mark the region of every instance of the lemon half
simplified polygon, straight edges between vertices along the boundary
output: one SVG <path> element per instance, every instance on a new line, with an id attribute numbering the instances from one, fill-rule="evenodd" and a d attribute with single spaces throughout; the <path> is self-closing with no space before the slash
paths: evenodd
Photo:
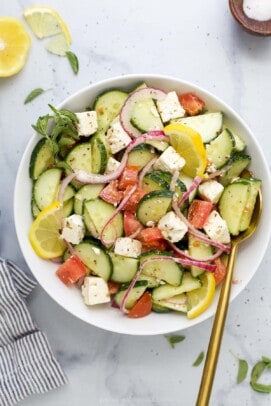
<path id="1" fill-rule="evenodd" d="M 186 316 L 190 319 L 194 318 L 198 316 L 206 310 L 211 304 L 214 298 L 216 286 L 214 275 L 210 272 L 206 271 L 205 273 L 200 276 L 202 284 L 200 288 L 187 292 L 187 296 L 189 309 Z"/>

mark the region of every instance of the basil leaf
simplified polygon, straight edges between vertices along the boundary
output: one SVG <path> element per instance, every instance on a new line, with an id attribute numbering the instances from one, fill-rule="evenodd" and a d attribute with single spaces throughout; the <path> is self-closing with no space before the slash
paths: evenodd
<path id="1" fill-rule="evenodd" d="M 165 336 L 165 337 L 168 341 L 171 347 L 174 348 L 175 348 L 175 344 L 176 344 L 183 341 L 185 338 L 185 336 L 179 335 L 173 335 L 171 336 Z"/>
<path id="2" fill-rule="evenodd" d="M 41 88 L 37 88 L 33 90 L 32 90 L 25 99 L 24 102 L 24 104 L 26 104 L 30 102 L 40 95 L 45 92 L 45 90 Z"/>
<path id="3" fill-rule="evenodd" d="M 239 364 L 238 367 L 237 382 L 238 384 L 244 381 L 247 375 L 248 369 L 248 365 L 247 361 L 246 361 L 242 359 L 238 359 Z"/>
<path id="4" fill-rule="evenodd" d="M 71 66 L 74 73 L 77 74 L 79 70 L 79 62 L 77 57 L 73 52 L 69 51 L 68 52 L 67 50 L 66 55 L 69 61 Z"/>
<path id="5" fill-rule="evenodd" d="M 271 369 L 271 364 L 270 360 L 266 357 L 262 357 L 263 360 L 256 363 L 253 368 L 251 374 L 251 379 L 250 384 L 253 390 L 260 392 L 267 393 L 271 393 L 271 385 L 268 385 L 260 383 L 258 381 L 262 374 L 265 370 L 266 368 Z M 269 362 L 264 362 L 267 360 Z"/>
<path id="6" fill-rule="evenodd" d="M 200 365 L 204 358 L 204 352 L 202 351 L 198 356 L 197 358 L 192 365 L 192 366 L 196 366 L 195 367 Z"/>

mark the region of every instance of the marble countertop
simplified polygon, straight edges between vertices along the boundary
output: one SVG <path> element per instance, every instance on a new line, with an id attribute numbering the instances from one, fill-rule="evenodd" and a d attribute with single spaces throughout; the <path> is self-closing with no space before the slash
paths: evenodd
<path id="1" fill-rule="evenodd" d="M 80 70 L 78 76 L 74 75 L 66 59 L 47 53 L 42 42 L 33 37 L 31 51 L 26 65 L 22 72 L 8 79 L 0 79 L 0 155 L 1 227 L 0 256 L 12 259 L 20 266 L 27 268 L 17 241 L 13 217 L 13 193 L 17 169 L 24 150 L 32 134 L 31 125 L 39 115 L 45 114 L 48 103 L 57 104 L 73 92 L 95 81 L 129 73 L 156 73 L 175 76 L 195 83 L 219 96 L 240 114 L 255 134 L 265 152 L 267 160 L 271 164 L 270 118 L 271 70 L 271 38 L 253 37 L 240 29 L 230 15 L 227 1 L 201 0 L 194 2 L 182 0 L 169 0 L 165 2 L 134 0 L 101 0 L 97 1 L 47 0 L 46 4 L 57 9 L 69 26 L 73 40 L 72 49 L 79 58 Z M 37 287 L 29 300 L 29 307 L 34 318 L 47 335 L 54 351 L 70 380 L 67 386 L 44 395 L 34 396 L 23 401 L 21 405 L 72 406 L 82 403 L 100 406 L 125 406 L 152 405 L 163 406 L 193 406 L 197 395 L 203 364 L 197 367 L 192 366 L 199 353 L 206 350 L 212 323 L 211 319 L 182 333 L 186 339 L 172 348 L 164 336 L 143 337 L 119 335 L 95 328 L 75 318 L 57 305 L 42 288 Z M 217 372 L 210 404 L 216 406 L 268 406 L 271 402 L 271 394 L 262 394 L 252 391 L 248 377 L 241 385 L 236 383 L 238 363 L 232 353 L 247 360 L 251 368 L 263 355 L 271 357 L 271 283 L 270 272 L 271 252 L 269 248 L 257 273 L 247 287 L 230 306 Z M 1 15 L 21 17 L 24 9 L 35 4 L 34 0 L 10 0 L 1 4 Z M 37 86 L 49 90 L 29 104 L 24 105 L 25 96 Z"/>

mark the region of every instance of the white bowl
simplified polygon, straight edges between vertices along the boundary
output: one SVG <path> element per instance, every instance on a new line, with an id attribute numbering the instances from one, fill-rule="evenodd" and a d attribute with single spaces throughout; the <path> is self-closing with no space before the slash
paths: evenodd
<path id="1" fill-rule="evenodd" d="M 138 319 L 131 319 L 123 315 L 120 311 L 109 306 L 88 307 L 84 305 L 80 292 L 77 288 L 67 288 L 55 275 L 56 265 L 37 256 L 31 247 L 28 237 L 28 233 L 32 220 L 30 205 L 32 184 L 28 172 L 30 156 L 33 148 L 40 137 L 35 133 L 30 141 L 21 160 L 17 175 L 14 198 L 14 213 L 16 230 L 19 243 L 26 262 L 39 283 L 52 298 L 67 311 L 88 323 L 107 330 L 124 334 L 139 335 L 151 335 L 168 333 L 188 328 L 201 322 L 212 316 L 216 310 L 218 291 L 212 305 L 201 316 L 189 321 L 185 316 L 178 313 L 159 314 L 153 313 L 147 317 Z M 226 124 L 234 130 L 246 141 L 248 153 L 252 156 L 251 168 L 255 176 L 263 180 L 263 212 L 259 227 L 253 237 L 240 246 L 235 267 L 235 278 L 241 282 L 232 286 L 231 301 L 243 290 L 257 270 L 265 253 L 271 233 L 271 215 L 267 208 L 271 198 L 271 179 L 267 164 L 258 142 L 243 120 L 225 103 L 213 95 L 195 85 L 175 78 L 157 75 L 130 75 L 102 81 L 91 85 L 81 90 L 61 103 L 58 107 L 65 108 L 75 111 L 83 111 L 87 106 L 91 106 L 97 95 L 110 88 L 120 88 L 126 90 L 131 90 L 138 84 L 144 81 L 150 86 L 161 88 L 168 91 L 175 90 L 180 93 L 189 91 L 193 91 L 205 101 L 209 110 L 224 111 Z M 38 117 L 33 117 L 34 123 Z"/>

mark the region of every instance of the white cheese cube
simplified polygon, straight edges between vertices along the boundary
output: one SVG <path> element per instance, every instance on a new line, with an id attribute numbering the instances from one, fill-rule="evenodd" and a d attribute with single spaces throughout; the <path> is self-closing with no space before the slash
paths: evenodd
<path id="1" fill-rule="evenodd" d="M 172 211 L 171 211 L 167 213 L 159 220 L 158 224 L 158 228 L 160 229 L 163 236 L 166 240 L 173 242 L 177 242 L 181 240 L 184 236 L 188 230 L 188 228 L 186 224 Z"/>
<path id="2" fill-rule="evenodd" d="M 177 95 L 178 94 L 174 91 L 168 93 L 164 100 L 157 101 L 157 106 L 163 122 L 165 123 L 173 119 L 181 118 L 185 115 L 185 111 L 180 102 Z"/>
<path id="3" fill-rule="evenodd" d="M 100 277 L 89 276 L 84 278 L 84 282 L 81 288 L 81 290 L 84 302 L 87 305 L 94 305 L 104 303 L 106 303 L 110 301 L 110 296 L 108 286 L 104 279 Z"/>
<path id="4" fill-rule="evenodd" d="M 224 189 L 223 185 L 215 180 L 211 180 L 209 181 L 203 182 L 203 183 L 199 185 L 198 190 L 199 195 L 205 200 L 209 201 L 213 203 L 217 203 L 219 200 L 222 193 Z"/>
<path id="5" fill-rule="evenodd" d="M 78 244 L 83 240 L 85 233 L 85 228 L 83 220 L 81 215 L 75 214 L 71 215 L 71 216 L 64 218 L 63 224 L 62 235 L 61 233 L 62 238 L 69 242 L 73 244 Z"/>
<path id="6" fill-rule="evenodd" d="M 155 170 L 159 170 L 166 171 L 173 173 L 177 170 L 181 170 L 184 166 L 186 162 L 184 158 L 180 156 L 172 146 L 169 146 L 160 156 L 156 161 L 153 166 Z"/>
<path id="7" fill-rule="evenodd" d="M 116 171 L 120 164 L 120 162 L 114 158 L 113 157 L 109 157 L 106 168 L 105 172 L 106 174 L 111 173 Z"/>
<path id="8" fill-rule="evenodd" d="M 114 120 L 107 132 L 106 136 L 108 141 L 109 148 L 112 154 L 115 154 L 123 149 L 131 142 L 131 138 L 129 136 L 124 130 L 119 120 Z"/>
<path id="9" fill-rule="evenodd" d="M 88 112 L 75 113 L 78 119 L 77 128 L 78 126 L 78 134 L 81 136 L 88 136 L 93 134 L 97 131 L 98 127 L 97 115 L 96 111 L 86 111 Z"/>
<path id="10" fill-rule="evenodd" d="M 204 230 L 211 240 L 215 241 L 219 243 L 226 244 L 230 243 L 230 235 L 226 222 L 220 215 L 216 210 L 213 210 L 208 217 L 206 221 L 203 226 Z"/>
<path id="11" fill-rule="evenodd" d="M 133 258 L 137 258 L 141 253 L 141 250 L 142 246 L 141 242 L 135 239 L 133 239 L 129 237 L 121 237 L 116 239 L 115 246 L 114 250 L 115 254 Z"/>

